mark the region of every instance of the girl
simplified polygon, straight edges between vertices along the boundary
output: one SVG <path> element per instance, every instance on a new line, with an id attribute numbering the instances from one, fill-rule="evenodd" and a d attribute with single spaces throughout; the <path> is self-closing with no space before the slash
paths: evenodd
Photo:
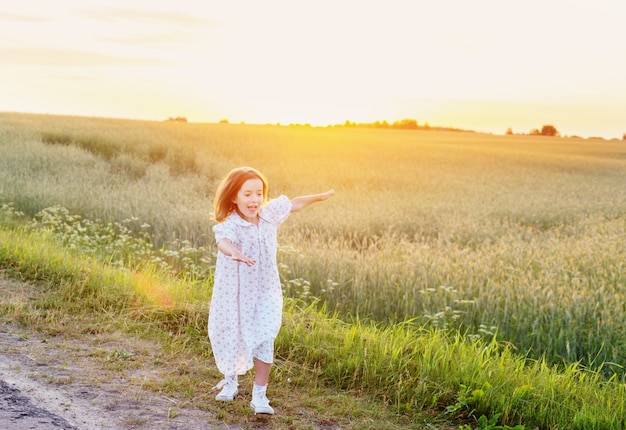
<path id="1" fill-rule="evenodd" d="M 221 401 L 232 401 L 238 394 L 238 378 L 254 366 L 255 375 L 251 406 L 255 413 L 274 414 L 266 395 L 266 389 L 274 353 L 274 342 L 281 324 L 283 299 L 276 258 L 277 242 L 277 228 L 292 212 L 296 212 L 316 202 L 323 201 L 334 195 L 334 189 L 325 193 L 298 197 L 290 200 L 284 195 L 268 202 L 268 183 L 260 172 L 250 167 L 233 168 L 220 185 L 214 199 L 214 214 L 217 224 L 213 227 L 218 251 L 210 309 L 208 329 L 210 340 L 217 367 L 225 377 L 215 388 L 221 390 L 215 399 Z"/>

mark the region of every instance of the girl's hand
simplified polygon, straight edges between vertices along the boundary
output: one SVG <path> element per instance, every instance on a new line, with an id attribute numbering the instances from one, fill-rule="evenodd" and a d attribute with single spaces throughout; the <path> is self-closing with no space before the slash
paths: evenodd
<path id="1" fill-rule="evenodd" d="M 250 258 L 245 255 L 236 247 L 232 243 L 230 239 L 226 238 L 222 238 L 218 244 L 218 248 L 221 252 L 230 257 L 235 261 L 242 262 L 249 266 L 250 266 L 256 263 L 256 261 Z"/>
<path id="2" fill-rule="evenodd" d="M 238 250 L 233 250 L 231 254 L 231 258 L 236 261 L 238 261 L 244 263 L 248 266 L 253 266 L 256 262 L 256 261 L 248 257 L 242 253 Z"/>
<path id="3" fill-rule="evenodd" d="M 334 195 L 335 193 L 334 189 L 331 189 L 324 193 L 302 196 L 297 197 L 291 200 L 292 207 L 290 212 L 297 212 L 310 205 L 316 202 L 324 201 Z"/>
<path id="4" fill-rule="evenodd" d="M 335 194 L 335 193 L 334 189 L 331 189 L 326 192 L 322 194 L 321 195 L 321 199 L 322 201 L 327 199 Z"/>

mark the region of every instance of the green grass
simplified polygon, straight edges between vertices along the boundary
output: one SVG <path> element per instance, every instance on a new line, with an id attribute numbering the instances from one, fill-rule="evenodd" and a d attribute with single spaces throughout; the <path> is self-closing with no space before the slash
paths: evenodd
<path id="1" fill-rule="evenodd" d="M 615 380 L 606 381 L 600 373 L 574 365 L 559 370 L 542 360 L 528 360 L 501 342 L 471 341 L 459 334 L 452 336 L 443 331 L 419 329 L 410 324 L 398 324 L 381 327 L 369 322 L 348 323 L 297 300 L 287 300 L 284 324 L 276 344 L 277 363 L 273 372 L 273 390 L 285 403 L 284 420 L 297 413 L 299 403 L 315 407 L 307 398 L 314 398 L 321 413 L 326 402 L 339 401 L 344 407 L 324 411 L 328 419 L 348 420 L 353 428 L 432 425 L 439 426 L 462 422 L 463 417 L 498 416 L 501 423 L 508 425 L 522 424 L 528 428 L 615 429 L 624 426 L 624 385 Z M 145 271 L 133 271 L 108 265 L 68 250 L 42 233 L 0 229 L 0 265 L 10 274 L 38 284 L 42 289 L 33 303 L 25 307 L 2 306 L 2 316 L 32 326 L 63 333 L 67 336 L 79 336 L 85 326 L 92 327 L 100 320 L 111 330 L 121 330 L 129 334 L 159 339 L 167 344 L 172 354 L 211 361 L 206 333 L 208 285 L 201 295 L 194 289 L 187 288 L 177 279 Z M 197 397 L 199 380 L 207 377 L 189 369 L 186 374 L 150 387 L 155 390 L 192 399 Z M 239 411 L 223 411 L 222 418 L 236 423 Z M 108 365 L 125 366 L 118 356 L 106 358 Z"/>

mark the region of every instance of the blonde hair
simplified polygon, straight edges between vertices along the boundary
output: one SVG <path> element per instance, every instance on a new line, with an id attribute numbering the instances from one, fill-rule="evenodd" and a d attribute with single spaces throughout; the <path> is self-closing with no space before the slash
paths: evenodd
<path id="1" fill-rule="evenodd" d="M 233 210 L 238 210 L 234 202 L 239 191 L 245 182 L 250 179 L 261 179 L 263 186 L 263 199 L 267 202 L 268 194 L 268 183 L 264 176 L 257 170 L 251 167 L 239 167 L 231 170 L 228 174 L 222 181 L 217 190 L 215 195 L 213 204 L 214 210 L 214 217 L 217 222 L 222 222 L 231 214 Z"/>

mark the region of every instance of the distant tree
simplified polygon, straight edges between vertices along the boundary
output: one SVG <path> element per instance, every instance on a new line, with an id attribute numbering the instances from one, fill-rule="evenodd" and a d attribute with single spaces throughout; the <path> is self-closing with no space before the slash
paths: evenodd
<path id="1" fill-rule="evenodd" d="M 626 133 L 624 133 L 623 136 L 622 140 L 626 141 Z"/>
<path id="2" fill-rule="evenodd" d="M 557 136 L 560 134 L 559 133 L 556 128 L 552 125 L 543 125 L 542 129 L 540 134 L 543 136 Z"/>
<path id="3" fill-rule="evenodd" d="M 535 136 L 541 135 L 541 133 L 537 128 L 533 128 L 533 130 L 532 128 L 529 134 Z"/>
<path id="4" fill-rule="evenodd" d="M 185 117 L 168 117 L 167 121 L 179 122 L 183 122 L 185 123 L 187 122 L 187 118 Z"/>
<path id="5" fill-rule="evenodd" d="M 392 125 L 393 128 L 404 129 L 417 129 L 418 125 L 417 120 L 413 119 L 403 119 L 399 121 L 395 121 Z"/>
<path id="6" fill-rule="evenodd" d="M 223 119 L 218 122 L 221 124 L 229 124 L 229 123 L 228 119 Z"/>
<path id="7" fill-rule="evenodd" d="M 511 127 L 507 128 L 507 129 L 505 133 L 507 135 L 513 135 L 513 131 Z"/>

